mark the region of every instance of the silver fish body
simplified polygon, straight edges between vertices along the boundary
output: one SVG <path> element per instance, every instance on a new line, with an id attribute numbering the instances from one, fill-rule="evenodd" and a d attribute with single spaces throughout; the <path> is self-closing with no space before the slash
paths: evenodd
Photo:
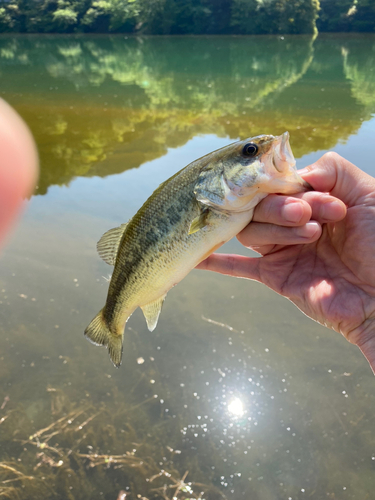
<path id="1" fill-rule="evenodd" d="M 268 193 L 281 193 L 290 194 L 306 190 L 310 188 L 296 172 L 287 132 L 279 137 L 264 135 L 237 142 L 213 152 L 193 162 L 159 186 L 129 222 L 104 234 L 98 244 L 99 255 L 108 263 L 115 266 L 109 287 L 106 304 L 85 330 L 86 337 L 95 344 L 107 347 L 112 361 L 117 368 L 121 363 L 124 328 L 127 320 L 137 307 L 141 307 L 146 319 L 148 328 L 152 331 L 156 326 L 164 299 L 168 291 L 188 274 L 194 267 L 244 228 L 252 219 L 254 208 Z"/>

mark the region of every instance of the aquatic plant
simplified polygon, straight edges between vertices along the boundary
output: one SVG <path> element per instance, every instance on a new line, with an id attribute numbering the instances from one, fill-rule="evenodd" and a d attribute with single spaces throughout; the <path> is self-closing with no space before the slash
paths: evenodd
<path id="1" fill-rule="evenodd" d="M 166 446 L 166 442 L 182 441 L 176 426 L 166 421 L 152 424 L 154 410 L 161 405 L 153 395 L 137 404 L 124 405 L 121 401 L 116 401 L 114 405 L 102 404 L 98 406 L 91 401 L 73 403 L 62 389 L 48 386 L 46 391 L 50 401 L 48 412 L 45 401 L 39 402 L 43 418 L 38 417 L 38 421 L 43 420 L 48 424 L 28 434 L 33 427 L 33 422 L 21 404 L 7 411 L 0 419 L 0 441 L 2 445 L 0 453 L 0 497 L 18 500 L 34 498 L 84 500 L 99 492 L 107 499 L 115 498 L 115 491 L 126 490 L 126 498 L 150 500 L 214 500 L 225 499 L 224 494 L 211 482 L 212 478 L 205 478 L 197 468 L 197 464 L 183 459 L 181 450 Z M 141 384 L 145 377 L 141 376 L 137 385 Z M 132 397 L 133 389 L 128 396 Z"/>

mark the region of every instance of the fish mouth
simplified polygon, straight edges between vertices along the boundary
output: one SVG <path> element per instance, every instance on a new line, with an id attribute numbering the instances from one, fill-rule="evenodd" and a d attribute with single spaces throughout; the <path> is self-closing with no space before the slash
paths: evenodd
<path id="1" fill-rule="evenodd" d="M 273 165 L 278 172 L 284 174 L 291 180 L 291 176 L 294 182 L 299 184 L 298 185 L 302 188 L 301 191 L 311 191 L 313 189 L 309 183 L 302 179 L 297 172 L 295 167 L 296 163 L 289 141 L 289 134 L 286 130 L 282 135 L 275 137 L 270 153 L 272 154 L 272 161 Z"/>
<path id="2" fill-rule="evenodd" d="M 286 130 L 281 136 L 276 137 L 273 143 L 273 162 L 276 168 L 280 173 L 285 171 L 289 167 L 295 167 L 296 162 L 289 143 L 289 134 Z"/>

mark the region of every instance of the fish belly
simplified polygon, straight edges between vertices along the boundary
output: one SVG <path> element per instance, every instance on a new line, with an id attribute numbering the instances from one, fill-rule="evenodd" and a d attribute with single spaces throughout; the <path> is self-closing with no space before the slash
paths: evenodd
<path id="1" fill-rule="evenodd" d="M 177 239 L 170 246 L 170 250 L 164 252 L 160 252 L 155 260 L 155 255 L 151 256 L 153 260 L 152 266 L 149 267 L 149 271 L 141 289 L 138 291 L 130 308 L 134 310 L 137 306 L 141 307 L 152 302 L 165 295 L 174 286 L 178 283 L 193 269 L 202 261 L 210 255 L 217 249 L 241 231 L 251 220 L 253 214 L 253 210 L 250 211 L 223 217 L 222 215 L 212 217 L 209 225 L 196 233 Z"/>

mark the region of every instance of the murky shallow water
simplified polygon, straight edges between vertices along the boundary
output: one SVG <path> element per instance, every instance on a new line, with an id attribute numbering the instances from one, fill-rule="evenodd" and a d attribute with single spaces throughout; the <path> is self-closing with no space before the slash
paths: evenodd
<path id="1" fill-rule="evenodd" d="M 41 176 L 38 189 L 11 241 L 2 252 L 0 276 L 0 494 L 9 498 L 116 499 L 120 490 L 128 491 L 128 498 L 180 499 L 294 499 L 312 498 L 371 499 L 375 487 L 374 378 L 363 356 L 338 335 L 306 319 L 293 305 L 257 283 L 195 271 L 169 293 L 157 329 L 150 334 L 139 310 L 128 320 L 122 368 L 115 371 L 103 349 L 95 348 L 83 339 L 83 330 L 105 300 L 110 267 L 100 260 L 94 247 L 103 232 L 128 220 L 161 182 L 194 159 L 240 137 L 289 130 L 298 168 L 310 163 L 332 148 L 374 176 L 375 36 L 309 37 L 204 38 L 44 37 L 0 37 L 0 95 L 10 102 L 27 121 L 37 139 L 41 160 Z M 247 253 L 235 240 L 227 244 L 224 251 Z"/>

